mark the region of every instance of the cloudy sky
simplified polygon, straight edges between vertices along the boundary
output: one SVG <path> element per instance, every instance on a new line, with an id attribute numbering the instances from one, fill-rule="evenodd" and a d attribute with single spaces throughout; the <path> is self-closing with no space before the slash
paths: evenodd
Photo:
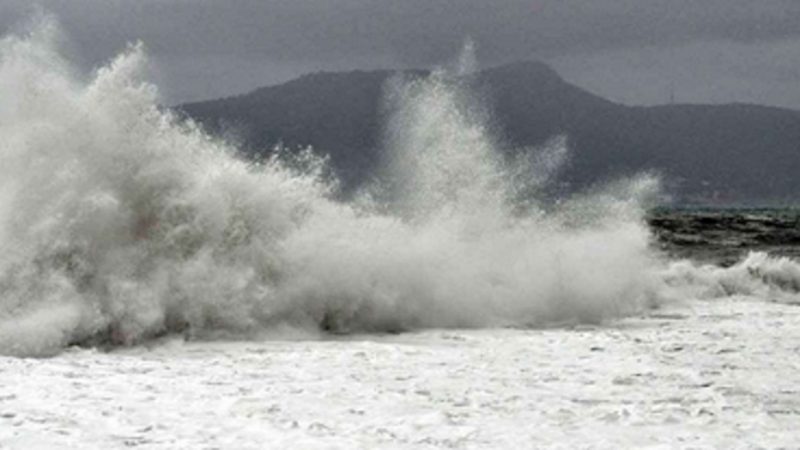
<path id="1" fill-rule="evenodd" d="M 520 59 L 539 59 L 551 63 L 565 78 L 603 96 L 629 104 L 666 103 L 673 91 L 678 102 L 753 102 L 800 109 L 800 0 L 227 0 L 39 0 L 38 7 L 57 15 L 69 40 L 70 54 L 87 70 L 109 59 L 130 41 L 143 40 L 157 68 L 156 77 L 168 102 L 203 99 L 247 91 L 256 87 L 279 82 L 309 71 L 381 68 L 426 67 L 451 61 L 467 35 L 476 43 L 480 63 L 486 67 Z M 30 0 L 0 0 L 0 33 L 16 30 L 36 9 Z"/>

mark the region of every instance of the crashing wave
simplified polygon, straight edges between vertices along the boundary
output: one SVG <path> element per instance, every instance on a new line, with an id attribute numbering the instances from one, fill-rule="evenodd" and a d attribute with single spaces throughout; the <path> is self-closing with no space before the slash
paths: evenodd
<path id="1" fill-rule="evenodd" d="M 677 290 L 681 296 L 702 299 L 711 299 L 724 297 L 741 296 L 755 297 L 788 304 L 800 304 L 800 263 L 790 258 L 771 256 L 763 252 L 751 252 L 742 260 L 733 266 L 726 268 L 710 265 L 697 265 L 689 261 L 673 262 L 662 275 L 664 282 L 670 289 Z"/>
<path id="2" fill-rule="evenodd" d="M 430 327 L 526 326 L 565 320 L 595 321 L 639 310 L 656 300 L 660 264 L 650 249 L 650 235 L 642 219 L 640 200 L 658 185 L 647 177 L 620 183 L 598 193 L 571 199 L 546 212 L 529 201 L 519 206 L 519 168 L 505 162 L 487 128 L 485 117 L 460 81 L 441 71 L 422 79 L 396 80 L 388 99 L 392 116 L 387 132 L 388 170 L 382 186 L 372 190 L 387 195 L 348 202 L 335 200 L 334 185 L 321 175 L 325 164 L 308 152 L 289 158 L 282 153 L 259 164 L 238 159 L 236 149 L 158 107 L 157 88 L 141 79 L 146 60 L 142 45 L 132 46 L 87 81 L 79 80 L 58 53 L 53 24 L 46 24 L 25 36 L 10 36 L 0 41 L 0 282 L 0 354 L 45 355 L 75 343 L 130 344 L 170 332 L 199 338 L 227 334 L 249 336 L 271 328 L 288 326 L 337 332 L 394 331 Z"/>

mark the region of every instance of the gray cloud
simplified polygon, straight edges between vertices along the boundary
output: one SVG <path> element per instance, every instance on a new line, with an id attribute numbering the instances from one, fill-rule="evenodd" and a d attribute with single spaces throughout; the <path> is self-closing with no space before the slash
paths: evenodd
<path id="1" fill-rule="evenodd" d="M 237 0 L 224 2 L 208 0 L 41 0 L 39 5 L 57 15 L 87 65 L 95 65 L 119 51 L 128 41 L 142 39 L 162 68 L 171 98 L 182 99 L 218 95 L 285 79 L 307 70 L 386 66 L 426 66 L 450 59 L 466 35 L 476 41 L 482 63 L 492 65 L 512 60 L 537 58 L 562 61 L 573 57 L 596 61 L 595 55 L 622 52 L 660 54 L 670 48 L 685 48 L 699 42 L 727 43 L 736 48 L 779 42 L 800 36 L 800 2 L 794 0 L 344 0 Z M 28 0 L 0 0 L 0 30 L 6 29 L 31 12 Z"/>
<path id="2" fill-rule="evenodd" d="M 556 69 L 570 81 L 615 101 L 630 104 L 659 104 L 669 102 L 673 97 L 676 102 L 689 103 L 707 102 L 714 103 L 738 102 L 759 103 L 792 108 L 800 108 L 800 36 L 786 39 L 753 42 L 731 43 L 720 41 L 705 41 L 659 49 L 650 48 L 618 49 L 599 52 L 589 55 L 567 55 L 550 60 Z"/>

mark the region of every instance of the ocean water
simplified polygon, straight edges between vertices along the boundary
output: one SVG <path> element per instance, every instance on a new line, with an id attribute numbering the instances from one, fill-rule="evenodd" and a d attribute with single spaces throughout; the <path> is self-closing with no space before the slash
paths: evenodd
<path id="1" fill-rule="evenodd" d="M 694 261 L 726 266 L 731 266 L 745 257 L 750 252 L 766 252 L 772 255 L 798 259 L 800 255 L 800 211 L 796 208 L 746 208 L 660 207 L 647 212 L 647 221 L 656 238 L 657 246 L 673 258 L 686 258 Z"/>
<path id="2" fill-rule="evenodd" d="M 676 301 L 745 295 L 764 301 L 797 302 L 800 265 L 770 247 L 746 254 L 747 245 L 729 253 L 729 236 L 753 236 L 739 229 L 711 236 L 706 217 L 678 212 L 648 214 L 659 191 L 659 180 L 646 175 L 623 179 L 545 207 L 537 201 L 537 190 L 556 177 L 558 164 L 569 150 L 559 138 L 533 153 L 527 161 L 504 161 L 488 125 L 488 114 L 457 75 L 467 69 L 442 69 L 426 78 L 397 78 L 387 88 L 387 103 L 392 113 L 387 127 L 385 167 L 380 180 L 350 201 L 336 200 L 336 183 L 314 152 L 276 151 L 271 159 L 255 162 L 242 159 L 234 146 L 159 107 L 158 88 L 146 80 L 147 57 L 143 45 L 134 45 L 89 77 L 80 77 L 60 53 L 58 28 L 47 20 L 25 33 L 0 40 L 0 283 L 0 355 L 54 355 L 73 345 L 132 346 L 169 333 L 191 339 L 256 338 L 275 333 L 378 333 L 437 328 L 494 328 L 589 323 L 646 312 Z M 770 230 L 756 232 L 763 243 L 777 225 L 746 216 L 743 223 Z"/>

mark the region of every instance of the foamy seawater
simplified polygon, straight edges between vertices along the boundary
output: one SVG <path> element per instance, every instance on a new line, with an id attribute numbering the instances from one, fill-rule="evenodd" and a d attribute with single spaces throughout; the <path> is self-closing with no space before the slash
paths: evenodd
<path id="1" fill-rule="evenodd" d="M 277 151 L 274 158 L 257 163 L 240 159 L 235 147 L 160 108 L 157 88 L 144 78 L 147 59 L 142 45 L 133 45 L 87 80 L 74 76 L 70 63 L 59 54 L 57 28 L 47 20 L 26 34 L 0 40 L 0 312 L 0 354 L 48 356 L 74 343 L 132 344 L 171 332 L 194 338 L 249 337 L 273 330 L 294 329 L 316 332 L 383 332 L 429 328 L 530 326 L 566 322 L 593 322 L 642 311 L 686 296 L 771 295 L 793 303 L 800 271 L 795 261 L 756 254 L 730 269 L 670 261 L 652 248 L 652 237 L 644 219 L 644 205 L 658 189 L 658 181 L 645 175 L 564 200 L 555 208 L 541 208 L 529 194 L 548 178 L 539 167 L 530 167 L 530 186 L 518 166 L 502 160 L 482 109 L 462 82 L 443 69 L 426 78 L 396 79 L 386 92 L 392 114 L 387 127 L 387 159 L 381 181 L 353 201 L 335 200 L 336 182 L 325 176 L 325 163 L 310 151 L 295 155 Z M 545 148 L 541 155 L 559 155 L 568 150 Z"/>

